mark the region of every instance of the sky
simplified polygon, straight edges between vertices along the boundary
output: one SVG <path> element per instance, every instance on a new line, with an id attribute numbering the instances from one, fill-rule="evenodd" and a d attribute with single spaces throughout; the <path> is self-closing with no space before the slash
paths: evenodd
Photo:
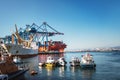
<path id="1" fill-rule="evenodd" d="M 25 27 L 26 24 L 30 24 L 35 23 L 38 25 L 40 25 L 44 22 L 46 22 L 51 26 L 60 32 L 64 33 L 64 35 L 60 35 L 52 37 L 50 39 L 63 41 L 63 42 L 67 44 L 67 50 L 74 49 L 84 49 L 100 47 L 107 47 L 120 46 L 120 0 L 0 0 L 0 37 L 5 37 L 3 36 L 9 35 L 15 30 L 14 27 L 16 23 L 18 27 L 18 28 L 23 27 Z"/>

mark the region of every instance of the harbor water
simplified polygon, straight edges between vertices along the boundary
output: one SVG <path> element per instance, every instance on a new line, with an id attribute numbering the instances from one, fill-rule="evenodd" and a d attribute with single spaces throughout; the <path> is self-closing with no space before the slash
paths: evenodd
<path id="1" fill-rule="evenodd" d="M 40 54 L 34 57 L 30 58 L 23 59 L 24 63 L 25 62 L 24 64 L 29 66 L 29 71 L 28 71 L 24 74 L 15 78 L 14 80 L 120 80 L 120 52 L 90 52 L 91 55 L 92 53 L 95 62 L 96 64 L 96 69 L 82 69 L 79 67 L 70 67 L 70 64 L 69 63 L 72 57 L 76 56 L 80 58 L 82 57 L 80 56 L 86 53 L 84 52 L 81 52 L 77 53 L 67 53 L 61 54 L 63 53 L 59 54 Z M 60 57 L 64 57 L 65 58 L 67 62 L 67 66 L 65 67 L 60 67 L 50 68 L 42 67 L 38 66 L 38 63 L 41 62 L 45 61 L 47 56 L 52 56 L 56 59 Z M 32 75 L 29 73 L 33 70 L 34 70 L 38 72 L 38 74 L 34 75 Z"/>

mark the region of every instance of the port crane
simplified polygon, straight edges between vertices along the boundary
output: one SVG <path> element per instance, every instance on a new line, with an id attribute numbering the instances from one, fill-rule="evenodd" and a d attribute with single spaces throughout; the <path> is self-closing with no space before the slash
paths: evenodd
<path id="1" fill-rule="evenodd" d="M 63 35 L 65 34 L 58 31 L 49 25 L 45 22 L 43 22 L 39 27 L 38 25 L 34 23 L 31 25 L 26 25 L 26 28 L 25 29 L 21 28 L 19 29 L 19 33 L 22 38 L 26 40 L 29 40 L 29 36 L 32 35 L 33 37 L 33 41 L 38 42 L 38 45 L 41 46 L 46 46 L 44 47 L 48 48 L 49 42 L 48 36 L 49 37 L 56 35 Z"/>
<path id="2" fill-rule="evenodd" d="M 45 22 L 43 22 L 43 24 L 39 26 L 34 23 L 30 26 L 31 25 L 25 25 L 27 26 L 26 29 L 27 31 L 28 29 L 30 34 L 31 33 L 37 37 L 34 39 L 38 38 L 38 42 L 41 36 L 43 40 L 45 37 L 47 41 L 48 39 L 48 37 L 56 35 L 64 35 L 64 33 L 61 33 L 59 32 L 55 29 L 49 25 Z"/>
<path id="3" fill-rule="evenodd" d="M 15 25 L 16 32 L 15 32 L 10 36 L 6 36 L 5 40 L 9 42 L 7 43 L 12 42 L 14 44 L 21 44 L 25 46 L 26 47 L 31 48 L 31 43 L 35 43 L 34 42 L 38 45 L 38 51 L 40 52 L 44 51 L 42 52 L 47 51 L 45 52 L 50 51 L 58 51 L 63 52 L 64 50 L 65 47 L 66 49 L 66 44 L 65 44 L 61 41 L 55 41 L 49 40 L 49 37 L 57 35 L 63 35 L 65 34 L 58 31 L 45 22 L 43 22 L 39 27 L 38 25 L 34 23 L 31 25 L 26 25 L 26 26 L 25 28 L 21 28 L 17 29 L 17 25 Z"/>

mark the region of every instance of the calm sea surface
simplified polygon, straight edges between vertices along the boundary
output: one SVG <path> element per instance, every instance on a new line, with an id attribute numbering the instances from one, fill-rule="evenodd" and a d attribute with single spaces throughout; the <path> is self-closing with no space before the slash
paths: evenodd
<path id="1" fill-rule="evenodd" d="M 24 59 L 22 60 L 26 62 L 24 63 L 29 66 L 30 70 L 25 73 L 25 74 L 20 76 L 13 80 L 120 80 L 120 52 L 107 52 L 109 53 L 101 52 L 90 52 L 90 54 L 92 54 L 96 64 L 96 69 L 92 70 L 84 70 L 78 67 L 70 67 L 69 62 L 71 59 L 71 57 L 76 56 L 80 58 L 81 58 L 82 53 L 83 54 L 85 54 L 85 52 L 82 52 L 78 53 L 72 53 L 56 54 L 41 54 L 35 57 Z M 65 58 L 67 62 L 67 66 L 65 67 L 57 67 L 53 68 L 39 67 L 38 64 L 40 62 L 45 61 L 47 56 L 52 56 L 56 59 L 60 57 L 64 57 Z M 30 72 L 31 71 L 34 70 L 38 72 L 38 74 L 36 75 L 31 75 Z"/>

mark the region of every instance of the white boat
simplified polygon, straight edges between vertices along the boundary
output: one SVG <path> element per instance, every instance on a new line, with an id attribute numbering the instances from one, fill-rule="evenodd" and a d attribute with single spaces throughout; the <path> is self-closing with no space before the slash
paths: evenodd
<path id="1" fill-rule="evenodd" d="M 8 75 L 4 74 L 0 74 L 0 80 L 8 80 Z"/>
<path id="2" fill-rule="evenodd" d="M 15 56 L 14 58 L 13 56 L 13 62 L 17 64 L 18 63 L 22 63 L 21 58 L 19 56 Z"/>
<path id="3" fill-rule="evenodd" d="M 70 66 L 80 66 L 80 59 L 77 57 L 72 57 L 72 58 L 70 62 Z"/>
<path id="4" fill-rule="evenodd" d="M 46 67 L 55 67 L 56 63 L 55 65 L 55 59 L 53 57 L 49 56 L 48 55 L 47 60 L 45 63 Z"/>
<path id="5" fill-rule="evenodd" d="M 96 66 L 95 62 L 94 64 L 93 56 L 88 53 L 82 56 L 80 64 L 81 68 L 95 68 Z"/>
<path id="6" fill-rule="evenodd" d="M 57 66 L 66 66 L 67 63 L 65 59 L 63 58 L 65 57 L 60 57 L 62 58 L 59 58 L 57 62 Z"/>

